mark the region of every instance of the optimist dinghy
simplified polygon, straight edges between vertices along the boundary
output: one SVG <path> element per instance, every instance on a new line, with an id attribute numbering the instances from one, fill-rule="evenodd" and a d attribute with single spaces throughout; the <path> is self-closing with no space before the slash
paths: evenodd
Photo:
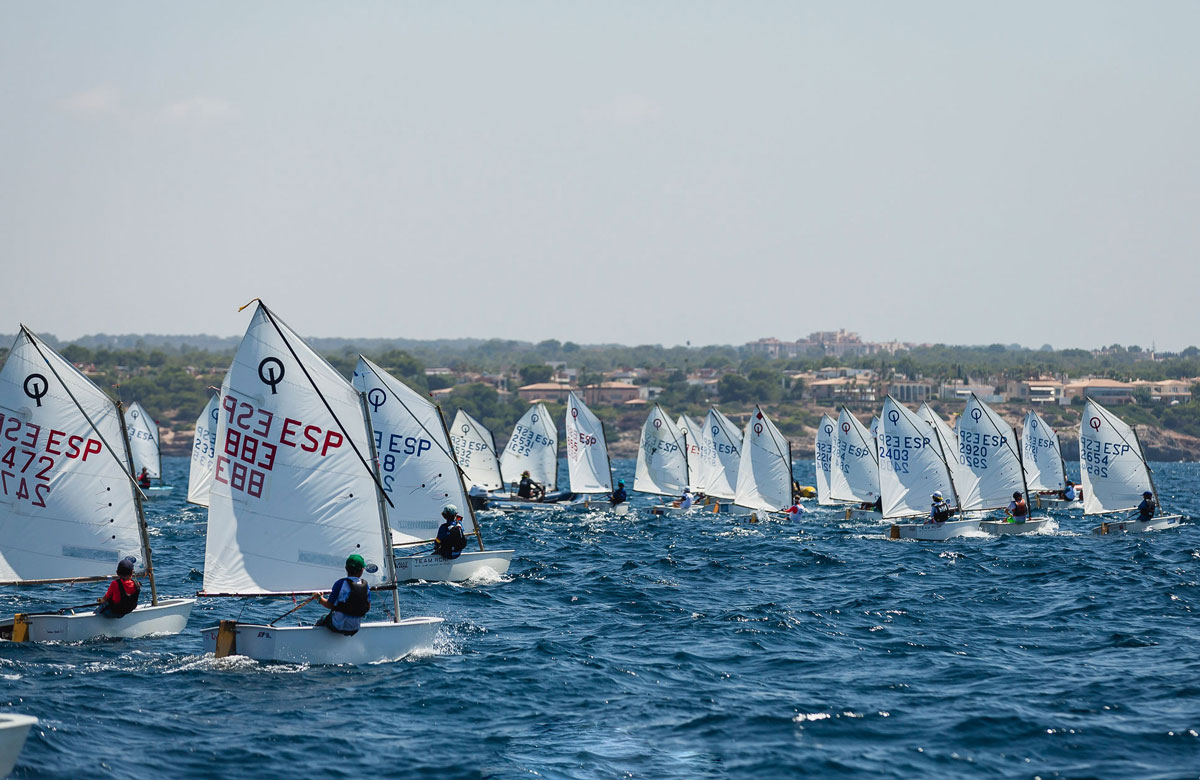
<path id="1" fill-rule="evenodd" d="M 747 424 L 742 437 L 743 448 L 739 464 L 735 501 L 735 506 L 751 510 L 751 515 L 756 518 L 765 514 L 774 515 L 780 518 L 784 517 L 784 510 L 792 504 L 792 462 L 790 444 L 757 404 Z"/>
<path id="2" fill-rule="evenodd" d="M 889 395 L 885 400 L 879 435 L 880 490 L 882 495 L 884 520 L 928 517 L 931 494 L 941 492 L 953 510 L 960 506 L 942 438 L 931 423 L 919 417 Z M 943 522 L 895 523 L 889 529 L 888 538 L 942 541 L 978 531 L 979 519 L 962 519 Z"/>
<path id="3" fill-rule="evenodd" d="M 689 466 L 684 436 L 663 411 L 656 403 L 642 427 L 633 486 L 635 492 L 661 496 L 679 496 L 685 488 L 689 488 Z M 671 509 L 680 510 L 680 506 L 656 506 L 651 511 L 659 515 Z"/>
<path id="4" fill-rule="evenodd" d="M 142 489 L 143 495 L 151 499 L 165 496 L 173 490 L 173 486 L 163 484 L 163 476 L 159 427 L 140 403 L 134 400 L 125 411 L 125 424 L 129 438 L 134 467 L 133 474 L 138 475 L 144 467 L 152 483 L 149 487 Z"/>
<path id="5" fill-rule="evenodd" d="M 6 432 L 0 457 L 4 472 L 0 481 L 0 585 L 29 585 L 107 581 L 113 578 L 119 560 L 133 556 L 142 568 L 134 576 L 148 578 L 150 594 L 131 612 L 115 619 L 94 614 L 96 602 L 45 613 L 24 613 L 0 622 L 0 638 L 22 641 L 80 641 L 101 636 L 129 638 L 182 632 L 194 603 L 194 599 L 159 599 L 154 577 L 149 537 L 120 406 L 71 364 L 23 326 L 0 372 L 0 427 Z"/>
<path id="6" fill-rule="evenodd" d="M 1084 515 L 1089 516 L 1104 516 L 1137 509 L 1146 491 L 1151 492 L 1157 515 L 1148 521 L 1128 517 L 1106 520 L 1091 530 L 1096 535 L 1116 535 L 1166 530 L 1179 527 L 1183 516 L 1176 514 L 1158 514 L 1161 510 L 1151 471 L 1145 458 L 1136 433 L 1133 429 L 1095 401 L 1087 399 L 1080 429 L 1080 463 L 1084 492 Z"/>
<path id="7" fill-rule="evenodd" d="M 362 578 L 376 591 L 391 591 L 391 620 L 365 622 L 353 637 L 310 625 L 288 626 L 228 620 L 201 630 L 205 650 L 219 657 L 237 653 L 257 660 L 322 664 L 367 663 L 399 659 L 414 652 L 430 651 L 443 619 L 436 617 L 400 618 L 391 540 L 385 508 L 387 499 L 376 465 L 378 461 L 366 398 L 260 302 L 221 388 L 217 434 L 218 452 L 209 503 L 203 595 L 251 598 L 323 593 L 343 574 L 347 554 L 360 554 L 368 563 Z"/>
<path id="8" fill-rule="evenodd" d="M 1071 509 L 1083 507 L 1082 499 L 1067 500 L 1062 496 L 1066 486 L 1065 468 L 1056 432 L 1036 411 L 1030 410 L 1025 417 L 1021 435 L 1021 449 L 1032 506 L 1038 508 Z"/>
<path id="9" fill-rule="evenodd" d="M 874 439 L 868 431 L 843 405 L 832 436 L 829 496 L 832 502 L 846 505 L 845 520 L 868 521 L 882 521 L 882 512 L 864 508 L 863 505 L 873 505 L 879 498 L 879 478 L 878 453 L 874 444 Z"/>
<path id="10" fill-rule="evenodd" d="M 514 550 L 487 550 L 484 545 L 477 516 L 464 488 L 464 481 L 439 407 L 361 355 L 353 377 L 354 387 L 365 395 L 370 411 L 374 440 L 379 457 L 382 486 L 390 505 L 386 508 L 393 547 L 407 547 L 429 544 L 434 540 L 441 522 L 441 508 L 451 503 L 463 512 L 464 534 L 475 537 L 479 551 L 464 551 L 454 560 L 427 553 L 398 557 L 395 564 L 399 581 L 462 582 L 488 572 L 503 574 L 508 570 Z"/>

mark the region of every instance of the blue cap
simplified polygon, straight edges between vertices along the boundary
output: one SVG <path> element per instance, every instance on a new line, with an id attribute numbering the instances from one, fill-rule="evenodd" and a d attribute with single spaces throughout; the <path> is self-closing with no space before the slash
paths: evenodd
<path id="1" fill-rule="evenodd" d="M 133 556 L 127 556 L 120 561 L 117 566 L 117 574 L 132 574 L 134 570 L 136 562 L 136 558 Z"/>

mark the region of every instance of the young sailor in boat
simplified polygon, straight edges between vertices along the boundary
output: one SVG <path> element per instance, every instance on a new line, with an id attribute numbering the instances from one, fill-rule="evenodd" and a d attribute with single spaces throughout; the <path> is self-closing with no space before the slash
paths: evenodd
<path id="1" fill-rule="evenodd" d="M 1028 507 L 1023 497 L 1022 493 L 1018 491 L 1013 493 L 1013 499 L 1009 504 L 1006 510 L 1007 517 L 1005 522 L 1014 523 L 1024 523 L 1028 518 Z"/>
<path id="2" fill-rule="evenodd" d="M 1153 498 L 1153 494 L 1150 490 L 1142 493 L 1143 499 L 1138 506 L 1138 521 L 1145 522 L 1152 520 L 1156 512 L 1156 506 Z"/>
<path id="3" fill-rule="evenodd" d="M 791 506 L 784 510 L 788 517 L 788 519 L 796 519 L 801 515 L 806 513 L 808 511 L 800 504 L 799 500 L 794 500 Z"/>
<path id="4" fill-rule="evenodd" d="M 532 501 L 540 501 L 544 494 L 544 487 L 531 479 L 530 472 L 527 470 L 522 472 L 521 479 L 518 485 L 517 494 L 519 498 Z"/>
<path id="5" fill-rule="evenodd" d="M 930 513 L 930 518 L 927 523 L 938 524 L 946 522 L 952 514 L 952 510 L 949 505 L 943 498 L 941 491 L 936 491 L 931 495 L 932 501 Z"/>
<path id="6" fill-rule="evenodd" d="M 151 479 L 148 473 L 148 469 L 144 466 L 137 477 L 138 486 L 144 489 L 147 489 L 151 487 Z"/>
<path id="7" fill-rule="evenodd" d="M 94 613 L 107 618 L 120 618 L 130 613 L 136 608 L 140 593 L 140 584 L 133 579 L 133 574 L 136 558 L 129 556 L 119 562 L 117 568 L 117 577 L 110 584 L 105 594 L 99 601 L 100 605 Z"/>
<path id="8" fill-rule="evenodd" d="M 1079 496 L 1073 482 L 1069 480 L 1066 480 L 1064 489 L 1062 493 L 1063 497 L 1066 501 L 1075 501 Z"/>
<path id="9" fill-rule="evenodd" d="M 695 499 L 689 488 L 685 487 L 679 503 L 679 508 L 685 510 L 689 509 L 694 505 Z"/>
<path id="10" fill-rule="evenodd" d="M 462 528 L 462 517 L 458 515 L 457 507 L 452 504 L 448 504 L 443 507 L 441 514 L 444 520 L 443 524 L 439 527 L 434 544 L 434 552 L 446 559 L 453 559 L 459 557 L 466 545 L 465 533 Z"/>
<path id="11" fill-rule="evenodd" d="M 336 581 L 332 587 L 329 597 L 319 596 L 319 604 L 331 611 L 316 622 L 315 626 L 324 626 L 332 631 L 348 636 L 352 636 L 357 633 L 361 625 L 361 618 L 366 615 L 370 607 L 370 595 L 368 585 L 361 577 L 365 567 L 365 559 L 355 552 L 346 559 L 345 566 L 347 576 Z"/>
<path id="12" fill-rule="evenodd" d="M 610 499 L 611 505 L 615 507 L 620 504 L 625 503 L 628 499 L 627 493 L 625 488 L 625 484 L 623 480 L 618 480 L 617 487 L 612 493 Z"/>

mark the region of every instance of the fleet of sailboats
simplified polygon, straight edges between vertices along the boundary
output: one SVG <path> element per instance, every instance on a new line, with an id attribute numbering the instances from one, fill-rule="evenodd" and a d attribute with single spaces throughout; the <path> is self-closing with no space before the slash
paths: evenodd
<path id="1" fill-rule="evenodd" d="M 250 598 L 321 594 L 342 575 L 347 554 L 356 553 L 368 561 L 363 577 L 377 594 L 391 594 L 386 619 L 367 622 L 351 637 L 311 625 L 224 620 L 201 631 L 206 650 L 270 661 L 361 663 L 399 658 L 431 646 L 443 619 L 434 616 L 400 617 L 396 589 L 404 581 L 461 582 L 487 571 L 506 573 L 514 550 L 487 550 L 467 486 L 496 493 L 526 473 L 550 492 L 557 488 L 559 436 L 544 403 L 534 403 L 521 417 L 501 454 L 487 428 L 462 408 L 448 427 L 438 406 L 362 355 L 349 383 L 260 301 L 221 388 L 197 418 L 189 467 L 188 502 L 209 509 L 202 596 Z M 149 583 L 150 599 L 119 620 L 95 615 L 91 605 L 20 614 L 0 623 L 0 637 L 28 641 L 80 640 L 96 636 L 132 637 L 183 631 L 195 599 L 159 599 L 137 473 L 143 468 L 160 483 L 163 476 L 157 426 L 136 401 L 125 410 L 24 326 L 0 371 L 0 464 L 0 586 L 107 581 L 121 559 L 133 556 Z M 813 443 L 818 505 L 845 507 L 847 519 L 889 521 L 892 539 L 944 540 L 977 532 L 1026 535 L 1048 527 L 1048 517 L 988 515 L 1040 500 L 1064 505 L 1065 471 L 1057 434 L 1036 411 L 1027 412 L 1020 434 L 973 393 L 952 429 L 926 402 L 915 412 L 889 395 L 869 428 L 845 407 L 820 419 Z M 781 512 L 795 500 L 790 443 L 758 405 L 741 429 L 713 406 L 701 424 L 684 414 L 673 419 L 656 403 L 641 428 L 633 491 L 672 498 L 687 490 L 763 516 Z M 1088 398 L 1079 437 L 1084 515 L 1103 519 L 1095 534 L 1141 533 L 1177 527 L 1182 516 L 1162 513 L 1152 474 L 1134 429 Z M 604 425 L 573 391 L 565 403 L 564 438 L 571 493 L 608 495 L 614 487 Z M 478 547 L 449 560 L 439 555 L 397 553 L 435 540 L 445 506 L 461 507 L 464 531 Z M 952 518 L 929 520 L 934 495 L 947 502 Z M 1148 501 L 1153 511 L 1129 517 Z"/>

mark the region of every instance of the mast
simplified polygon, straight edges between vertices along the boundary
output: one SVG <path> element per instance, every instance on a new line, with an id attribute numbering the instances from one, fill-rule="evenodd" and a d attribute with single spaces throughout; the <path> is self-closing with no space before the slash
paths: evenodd
<path id="1" fill-rule="evenodd" d="M 393 622 L 399 622 L 398 586 L 391 535 L 381 477 L 379 471 L 379 461 L 373 433 L 374 429 L 366 399 L 365 393 L 359 392 L 360 405 L 362 409 L 368 433 L 368 448 L 373 472 L 383 540 L 385 563 L 392 588 L 393 614 Z"/>
<path id="2" fill-rule="evenodd" d="M 935 423 L 926 422 L 930 427 L 939 445 L 939 450 L 943 464 L 946 469 L 947 479 L 951 487 L 951 491 L 954 497 L 956 510 L 961 512 L 961 504 L 957 490 L 945 453 L 940 434 Z M 930 412 L 934 411 L 930 408 Z"/>
<path id="3" fill-rule="evenodd" d="M 603 420 L 599 420 L 601 428 L 602 439 L 604 443 L 606 462 L 610 477 L 610 482 L 609 486 L 610 492 L 615 490 L 615 484 L 613 478 L 611 463 L 611 459 L 608 454 L 606 430 Z"/>
<path id="4" fill-rule="evenodd" d="M 145 570 L 149 580 L 151 591 L 151 605 L 155 606 L 158 602 L 148 532 L 140 490 L 136 484 L 130 480 L 137 516 L 139 532 L 141 538 L 145 563 Z M 131 450 L 129 446 L 128 433 L 125 421 L 123 405 L 119 401 L 114 403 L 117 411 L 125 454 L 125 458 L 131 474 L 133 469 L 133 464 Z M 161 477 L 161 466 L 159 471 Z"/>
<path id="5" fill-rule="evenodd" d="M 481 528 L 476 517 L 472 504 L 471 497 L 466 487 L 463 478 L 463 471 L 457 462 L 457 458 L 453 459 L 456 469 L 456 477 L 462 489 L 465 500 L 467 510 L 472 520 L 475 535 L 481 551 L 485 549 L 481 533 Z M 434 404 L 437 416 L 442 426 L 443 432 L 449 442 L 450 438 L 440 405 Z"/>
<path id="6" fill-rule="evenodd" d="M 1161 506 L 1153 477 L 1153 473 L 1145 457 L 1140 444 L 1140 440 L 1137 434 L 1136 427 L 1131 426 L 1139 457 L 1142 461 L 1146 469 L 1148 479 L 1150 483 L 1150 488 L 1153 494 L 1156 510 L 1161 513 Z"/>

